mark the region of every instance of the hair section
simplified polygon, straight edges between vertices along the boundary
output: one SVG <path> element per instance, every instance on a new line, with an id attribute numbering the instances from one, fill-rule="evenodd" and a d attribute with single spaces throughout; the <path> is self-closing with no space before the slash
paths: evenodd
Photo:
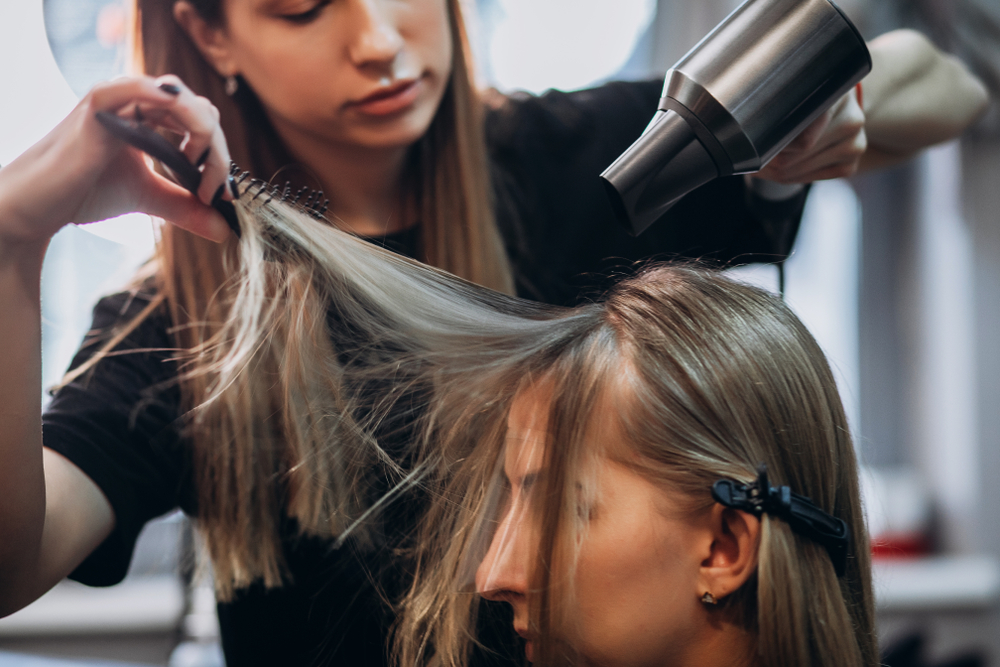
<path id="1" fill-rule="evenodd" d="M 507 404 L 536 355 L 557 348 L 586 322 L 586 312 L 545 307 L 497 293 L 372 245 L 286 204 L 259 196 L 253 186 L 235 203 L 244 233 L 222 266 L 227 278 L 211 300 L 227 317 L 185 354 L 182 382 L 199 390 L 190 415 L 199 493 L 199 523 L 209 550 L 222 597 L 257 580 L 276 587 L 286 577 L 278 532 L 283 511 L 306 533 L 370 543 L 380 507 L 396 493 L 434 482 L 482 440 L 502 436 Z"/>

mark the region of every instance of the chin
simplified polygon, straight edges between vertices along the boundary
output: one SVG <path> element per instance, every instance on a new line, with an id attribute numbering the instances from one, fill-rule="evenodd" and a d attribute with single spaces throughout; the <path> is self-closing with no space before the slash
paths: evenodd
<path id="1" fill-rule="evenodd" d="M 386 149 L 404 147 L 412 145 L 424 136 L 430 126 L 430 121 L 422 122 L 416 122 L 410 121 L 397 123 L 387 127 L 374 128 L 368 128 L 357 133 L 355 141 L 359 145 L 375 149 Z"/>

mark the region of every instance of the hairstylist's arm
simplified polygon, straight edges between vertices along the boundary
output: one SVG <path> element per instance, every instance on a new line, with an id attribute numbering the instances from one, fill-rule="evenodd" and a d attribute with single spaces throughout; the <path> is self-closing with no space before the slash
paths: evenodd
<path id="1" fill-rule="evenodd" d="M 910 30 L 897 30 L 878 37 L 869 44 L 873 60 L 873 70 L 863 83 L 866 123 L 869 145 L 860 165 L 861 171 L 893 165 L 912 157 L 923 148 L 956 138 L 985 111 L 989 98 L 985 86 L 955 57 L 940 51 L 921 33 Z"/>
<path id="2" fill-rule="evenodd" d="M 882 168 L 907 160 L 924 148 L 957 137 L 985 111 L 988 96 L 984 85 L 965 68 L 959 60 L 938 50 L 926 37 L 912 30 L 897 30 L 880 36 L 869 43 L 873 64 L 872 72 L 863 80 L 863 95 L 851 90 L 829 111 L 811 125 L 754 177 L 784 183 L 805 183 L 817 180 L 850 176 L 856 172 Z"/>
<path id="3" fill-rule="evenodd" d="M 218 124 L 216 110 L 173 79 L 121 79 L 97 87 L 46 137 L 0 171 L 0 350 L 0 512 L 0 617 L 33 601 L 70 572 L 109 535 L 114 526 L 113 510 L 97 486 L 69 461 L 43 448 L 41 434 L 40 278 L 43 256 L 49 240 L 64 224 L 93 222 L 131 211 L 142 211 L 175 220 L 196 234 L 221 241 L 231 233 L 225 222 L 208 204 L 228 173 L 228 152 Z M 134 114 L 137 105 L 149 123 L 187 134 L 186 154 L 193 161 L 211 146 L 198 198 L 151 171 L 139 154 L 109 136 L 93 117 L 98 110 Z"/>

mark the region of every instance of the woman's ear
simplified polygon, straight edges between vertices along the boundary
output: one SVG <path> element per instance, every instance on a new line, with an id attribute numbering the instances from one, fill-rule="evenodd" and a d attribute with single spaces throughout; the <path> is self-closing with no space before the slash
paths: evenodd
<path id="1" fill-rule="evenodd" d="M 202 17 L 191 3 L 186 0 L 179 0 L 173 4 L 173 15 L 175 20 L 187 34 L 203 56 L 222 77 L 232 76 L 239 73 L 233 58 L 227 33 L 222 25 L 215 25 L 207 21 Z"/>
<path id="2" fill-rule="evenodd" d="M 699 574 L 699 583 L 702 587 L 698 592 L 699 596 L 708 592 L 716 599 L 720 599 L 738 590 L 756 570 L 758 554 L 761 522 L 759 518 L 749 513 L 725 507 L 716 503 L 711 510 L 709 518 L 712 534 L 712 540 L 708 556 L 702 561 Z"/>

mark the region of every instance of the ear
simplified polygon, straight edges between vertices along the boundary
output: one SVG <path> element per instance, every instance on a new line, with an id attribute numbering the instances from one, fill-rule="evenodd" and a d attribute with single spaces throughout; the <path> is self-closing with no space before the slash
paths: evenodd
<path id="1" fill-rule="evenodd" d="M 756 570 L 760 535 L 760 519 L 752 514 L 715 504 L 711 510 L 709 518 L 712 535 L 712 540 L 707 557 L 702 560 L 698 578 L 701 588 L 696 593 L 700 596 L 707 592 L 720 599 L 738 590 Z"/>
<path id="2" fill-rule="evenodd" d="M 201 16 L 191 3 L 186 0 L 179 0 L 173 4 L 173 15 L 175 20 L 187 34 L 203 56 L 223 78 L 240 73 L 232 56 L 228 35 L 223 25 L 215 25 L 208 22 Z"/>

